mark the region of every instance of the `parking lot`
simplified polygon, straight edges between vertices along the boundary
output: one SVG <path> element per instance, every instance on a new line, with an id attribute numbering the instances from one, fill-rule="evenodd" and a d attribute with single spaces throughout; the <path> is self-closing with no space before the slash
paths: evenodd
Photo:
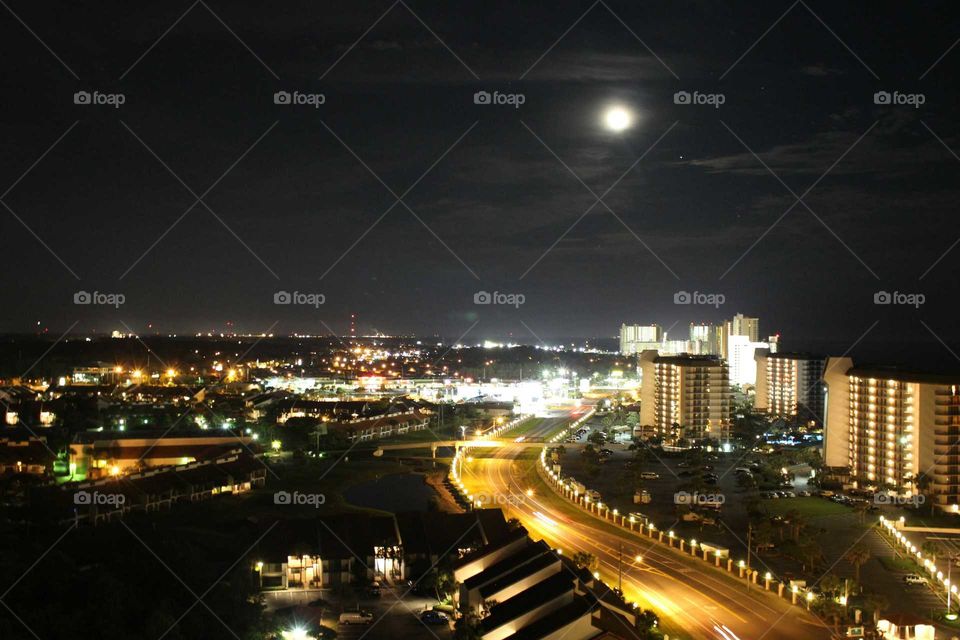
<path id="1" fill-rule="evenodd" d="M 323 590 L 272 592 L 264 595 L 268 611 L 278 612 L 285 619 L 289 620 L 289 626 L 313 629 L 317 623 L 335 632 L 338 639 L 353 640 L 370 633 L 365 637 L 393 637 L 418 640 L 449 640 L 452 636 L 452 627 L 435 618 L 432 622 L 421 621 L 421 615 L 436 604 L 436 600 L 408 593 L 405 587 L 382 586 L 380 598 L 341 599 L 331 590 Z M 372 613 L 369 621 L 346 624 L 340 622 L 341 613 L 359 611 Z"/>

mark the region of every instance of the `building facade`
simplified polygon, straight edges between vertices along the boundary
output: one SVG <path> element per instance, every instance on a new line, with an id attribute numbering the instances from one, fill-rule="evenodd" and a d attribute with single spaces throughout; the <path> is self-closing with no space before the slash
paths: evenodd
<path id="1" fill-rule="evenodd" d="M 632 325 L 622 324 L 620 331 L 620 352 L 627 355 L 639 353 L 645 349 L 657 349 L 663 338 L 663 333 L 662 328 L 657 325 Z"/>
<path id="2" fill-rule="evenodd" d="M 849 467 L 851 483 L 858 487 L 909 497 L 922 493 L 940 510 L 960 513 L 960 376 L 945 376 L 883 368 L 854 367 L 851 358 L 829 358 L 824 375 L 827 391 L 824 455 L 827 467 Z"/>
<path id="3" fill-rule="evenodd" d="M 654 427 L 654 431 L 665 438 L 711 439 L 724 440 L 729 438 L 732 421 L 732 393 L 730 388 L 729 371 L 725 362 L 718 357 L 687 355 L 661 355 L 654 351 L 645 351 L 639 356 L 643 379 L 641 390 L 641 424 Z"/>
<path id="4" fill-rule="evenodd" d="M 771 353 L 769 349 L 757 349 L 754 354 L 756 366 L 756 385 L 755 408 L 766 412 L 772 417 L 805 422 L 812 426 L 822 426 L 824 419 L 825 386 L 823 382 L 824 358 L 811 354 L 789 353 Z"/>

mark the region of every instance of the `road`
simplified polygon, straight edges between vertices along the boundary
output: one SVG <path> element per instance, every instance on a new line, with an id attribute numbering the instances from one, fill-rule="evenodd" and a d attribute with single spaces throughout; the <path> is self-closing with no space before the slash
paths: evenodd
<path id="1" fill-rule="evenodd" d="M 683 631 L 683 636 L 698 640 L 813 640 L 830 637 L 829 629 L 803 609 L 764 594 L 749 595 L 744 584 L 702 566 L 699 561 L 686 557 L 653 541 L 646 541 L 626 533 L 618 535 L 590 516 L 576 512 L 541 484 L 539 490 L 528 496 L 531 460 L 517 461 L 524 448 L 508 444 L 496 450 L 489 458 L 477 458 L 468 464 L 462 476 L 469 490 L 507 497 L 500 501 L 509 517 L 519 518 L 534 539 L 542 538 L 568 556 L 582 550 L 598 557 L 601 576 L 607 584 L 616 584 L 621 544 L 623 561 L 623 588 L 625 597 L 657 612 L 668 629 Z M 556 413 L 526 437 L 546 435 L 571 419 L 570 413 Z"/>

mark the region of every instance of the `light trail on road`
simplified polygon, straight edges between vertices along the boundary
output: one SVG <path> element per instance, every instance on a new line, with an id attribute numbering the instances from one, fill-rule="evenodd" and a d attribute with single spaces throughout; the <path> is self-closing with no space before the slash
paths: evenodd
<path id="1" fill-rule="evenodd" d="M 789 640 L 815 640 L 830 638 L 830 631 L 825 625 L 801 608 L 763 594 L 749 594 L 744 584 L 727 578 L 706 567 L 698 567 L 699 561 L 685 557 L 653 540 L 624 534 L 618 536 L 588 514 L 566 515 L 558 504 L 564 500 L 555 495 L 540 481 L 543 489 L 530 495 L 530 481 L 525 478 L 522 462 L 515 458 L 526 449 L 508 443 L 493 452 L 490 458 L 476 458 L 467 467 L 462 478 L 472 492 L 485 492 L 503 496 L 508 517 L 517 517 L 534 539 L 542 538 L 565 555 L 585 552 L 597 557 L 599 574 L 609 584 L 616 585 L 619 559 L 623 557 L 622 578 L 625 597 L 657 612 L 667 627 L 682 630 L 685 637 L 697 640 L 752 640 L 760 637 Z M 570 420 L 567 414 L 544 422 L 537 431 L 548 433 L 556 430 L 559 422 Z M 644 559 L 639 563 L 633 560 L 638 555 Z"/>

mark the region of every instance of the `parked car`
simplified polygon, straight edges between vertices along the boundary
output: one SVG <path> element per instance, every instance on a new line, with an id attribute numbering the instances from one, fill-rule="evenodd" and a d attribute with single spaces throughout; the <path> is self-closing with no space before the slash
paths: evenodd
<path id="1" fill-rule="evenodd" d="M 661 477 L 658 473 L 650 471 L 645 471 L 640 474 L 641 479 L 658 479 Z"/>
<path id="2" fill-rule="evenodd" d="M 420 621 L 429 625 L 443 625 L 448 624 L 449 620 L 448 616 L 444 613 L 432 610 L 427 610 L 420 614 Z"/>
<path id="3" fill-rule="evenodd" d="M 903 579 L 906 584 L 911 585 L 921 585 L 926 584 L 927 580 L 923 577 L 918 574 L 907 574 Z"/>
<path id="4" fill-rule="evenodd" d="M 356 611 L 354 612 L 345 612 L 340 614 L 339 619 L 339 623 L 344 625 L 361 624 L 371 624 L 373 620 L 373 614 L 365 611 Z"/>

